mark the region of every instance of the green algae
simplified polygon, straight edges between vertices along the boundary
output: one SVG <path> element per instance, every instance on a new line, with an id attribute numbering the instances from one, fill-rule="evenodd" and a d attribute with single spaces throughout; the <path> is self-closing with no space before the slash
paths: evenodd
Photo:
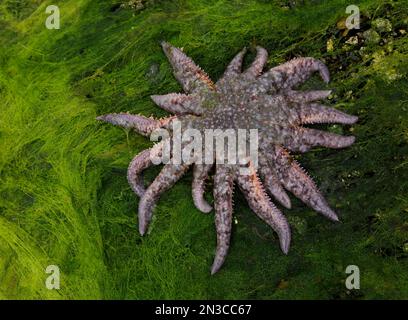
<path id="1" fill-rule="evenodd" d="M 361 1 L 357 3 L 363 15 L 361 32 L 369 30 L 376 19 L 388 19 L 393 29 L 383 28 L 378 43 L 346 44 L 351 35 L 359 37 L 356 30 L 344 36 L 336 24 L 345 14 L 346 1 L 201 1 L 141 1 L 143 7 L 122 6 L 118 1 L 28 1 L 6 0 L 0 6 L 0 299 L 78 299 L 82 298 L 145 299 L 241 298 L 258 299 L 339 299 L 408 298 L 408 156 L 408 71 L 407 6 L 404 2 Z M 324 219 L 292 197 L 293 210 L 284 210 L 292 226 L 293 243 L 288 257 L 282 254 L 272 231 L 252 214 L 240 193 L 235 194 L 235 214 L 231 249 L 223 269 L 215 276 L 208 275 L 215 248 L 214 216 L 200 214 L 191 201 L 191 172 L 161 198 L 148 236 L 141 238 L 137 231 L 136 209 L 138 201 L 126 182 L 127 165 L 133 155 L 150 145 L 148 139 L 96 122 L 95 117 L 103 113 L 127 111 L 163 117 L 165 112 L 154 106 L 148 96 L 181 90 L 158 44 L 163 39 L 180 46 L 214 79 L 220 76 L 229 60 L 246 45 L 254 56 L 254 45 L 262 45 L 270 51 L 269 65 L 275 65 L 300 54 L 324 59 L 332 74 L 330 105 L 359 116 L 359 122 L 351 127 L 322 126 L 334 132 L 356 135 L 357 141 L 352 147 L 342 150 L 317 149 L 299 158 L 341 217 L 342 223 L 334 224 Z M 361 290 L 349 291 L 344 284 L 346 267 L 352 264 L 360 266 Z M 48 4 L 57 4 L 61 11 L 61 30 L 48 30 L 44 26 Z M 46 266 L 59 265 L 61 272 L 61 290 L 49 290 L 45 288 Z M 153 168 L 146 173 L 146 180 L 152 181 L 160 168 Z M 316 76 L 305 87 L 323 87 Z M 332 50 L 327 51 L 327 43 L 331 38 Z"/>

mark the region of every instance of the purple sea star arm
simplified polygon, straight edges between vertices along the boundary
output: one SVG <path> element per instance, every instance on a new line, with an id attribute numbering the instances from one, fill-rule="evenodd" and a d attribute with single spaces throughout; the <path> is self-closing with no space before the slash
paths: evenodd
<path id="1" fill-rule="evenodd" d="M 291 101 L 301 102 L 299 103 L 309 102 L 326 99 L 332 92 L 331 90 L 321 90 L 305 91 L 301 91 L 289 90 L 286 94 L 288 99 L 293 100 Z"/>
<path id="2" fill-rule="evenodd" d="M 231 61 L 227 67 L 222 78 L 222 79 L 226 79 L 232 76 L 235 76 L 241 73 L 242 67 L 243 58 L 244 58 L 246 51 L 247 53 L 247 48 L 243 48 Z"/>
<path id="3" fill-rule="evenodd" d="M 150 158 L 150 149 L 143 151 L 135 156 L 129 165 L 127 175 L 128 182 L 134 192 L 140 197 L 142 197 L 145 191 L 143 180 L 142 171 L 146 169 L 152 165 Z"/>
<path id="4" fill-rule="evenodd" d="M 199 91 L 203 90 L 207 90 L 210 88 L 214 88 L 214 85 L 206 73 L 198 66 L 194 63 L 192 59 L 187 56 L 182 50 L 173 46 L 166 42 L 162 42 L 162 46 L 163 50 L 171 64 L 172 65 L 174 74 L 176 78 L 182 86 L 185 92 L 190 93 Z"/>
<path id="5" fill-rule="evenodd" d="M 151 160 L 153 156 L 160 156 L 164 146 L 164 142 L 160 142 L 151 148 L 143 151 L 136 155 L 130 163 L 128 168 L 127 177 L 129 183 L 133 191 L 141 198 L 145 192 L 145 187 L 143 181 L 142 172 L 146 169 L 153 165 Z"/>
<path id="6" fill-rule="evenodd" d="M 233 175 L 229 167 L 222 165 L 217 165 L 214 180 L 215 222 L 217 234 L 217 244 L 215 256 L 211 270 L 211 274 L 215 273 L 220 269 L 224 262 L 228 252 L 230 242 L 230 238 L 232 226 L 232 219 L 233 205 L 232 201 L 233 195 Z"/>
<path id="7" fill-rule="evenodd" d="M 305 58 L 297 58 L 271 69 L 260 76 L 256 84 L 260 91 L 266 92 L 273 89 L 278 90 L 286 90 L 291 89 L 304 82 L 315 72 L 318 71 L 324 82 L 328 83 L 330 79 L 329 72 L 326 66 L 319 60 L 307 57 Z"/>
<path id="8" fill-rule="evenodd" d="M 335 212 L 331 209 L 313 181 L 294 159 L 292 159 L 288 152 L 283 147 L 276 146 L 273 156 L 273 165 L 275 166 L 277 174 L 285 188 L 291 192 L 297 197 L 314 210 L 322 214 L 331 220 L 338 221 L 338 218 Z"/>
<path id="9" fill-rule="evenodd" d="M 289 209 L 291 208 L 291 202 L 289 197 L 282 186 L 278 178 L 275 173 L 267 163 L 263 164 L 260 164 L 259 171 L 260 176 L 263 182 L 265 187 L 274 198 L 285 207 Z"/>
<path id="10" fill-rule="evenodd" d="M 179 115 L 188 114 L 201 115 L 204 111 L 201 106 L 200 99 L 196 96 L 192 95 L 188 95 L 176 93 L 171 93 L 164 95 L 152 95 L 151 98 L 158 106 L 167 111 Z"/>
<path id="11" fill-rule="evenodd" d="M 195 164 L 193 170 L 192 194 L 193 200 L 195 205 L 197 209 L 204 213 L 208 213 L 213 209 L 204 198 L 205 186 L 205 182 L 212 167 L 212 165 Z"/>
<path id="12" fill-rule="evenodd" d="M 141 135 L 148 136 L 156 129 L 166 126 L 177 117 L 173 116 L 161 119 L 154 119 L 139 115 L 134 115 L 126 113 L 119 113 L 117 114 L 110 114 L 104 115 L 97 117 L 97 120 L 107 122 L 112 124 L 118 126 L 128 129 L 132 129 Z"/>
<path id="13" fill-rule="evenodd" d="M 292 151 L 297 152 L 305 152 L 309 150 L 313 147 L 320 146 L 336 149 L 343 148 L 347 147 L 353 144 L 355 140 L 355 136 L 344 136 L 336 134 L 315 129 L 299 127 L 294 127 L 291 134 L 285 142 L 285 147 Z"/>
<path id="14" fill-rule="evenodd" d="M 306 105 L 302 103 L 296 107 L 297 118 L 295 122 L 298 124 L 329 123 L 354 124 L 358 119 L 358 117 L 344 113 L 336 109 L 324 106 L 314 103 Z"/>
<path id="15" fill-rule="evenodd" d="M 165 165 L 159 174 L 152 183 L 147 189 L 140 200 L 139 205 L 138 211 L 139 223 L 139 231 L 141 235 L 144 235 L 147 229 L 149 223 L 152 217 L 153 210 L 161 194 L 171 188 L 183 175 L 188 169 L 189 165 L 181 164 L 183 165 L 175 165 L 170 163 Z"/>
<path id="16" fill-rule="evenodd" d="M 281 249 L 284 254 L 288 253 L 291 238 L 289 225 L 286 219 L 279 209 L 274 205 L 266 194 L 260 181 L 256 174 L 255 170 L 252 167 L 251 173 L 247 175 L 244 175 L 237 172 L 236 179 L 238 185 L 248 202 L 250 208 L 278 234 Z"/>
<path id="17" fill-rule="evenodd" d="M 255 48 L 257 49 L 257 53 L 256 57 L 249 68 L 244 72 L 244 75 L 254 78 L 260 75 L 266 63 L 268 58 L 268 54 L 266 50 L 266 49 L 263 48 L 258 46 Z"/>

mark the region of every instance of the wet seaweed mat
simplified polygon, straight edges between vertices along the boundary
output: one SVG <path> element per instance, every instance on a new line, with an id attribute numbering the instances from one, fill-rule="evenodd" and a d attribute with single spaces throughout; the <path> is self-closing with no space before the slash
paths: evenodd
<path id="1" fill-rule="evenodd" d="M 156 1 L 25 1 L 7 0 L 0 3 L 0 212 L 0 298 L 117 298 L 121 299 L 184 298 L 255 298 L 259 299 L 300 298 L 408 298 L 408 81 L 407 5 L 403 2 L 364 1 L 357 3 L 362 14 L 361 29 L 345 32 L 343 23 L 347 3 L 343 1 Z M 126 111 L 159 117 L 167 115 L 154 105 L 149 95 L 181 91 L 158 44 L 162 39 L 182 48 L 216 80 L 232 57 L 244 46 L 250 46 L 249 64 L 255 54 L 255 45 L 261 45 L 271 53 L 267 65 L 276 65 L 297 56 L 312 56 L 326 62 L 333 77 L 327 88 L 335 89 L 329 100 L 332 107 L 359 116 L 359 123 L 347 127 L 332 125 L 323 128 L 332 132 L 356 135 L 357 141 L 352 147 L 339 151 L 316 149 L 300 158 L 340 217 L 342 224 L 331 224 L 292 197 L 293 210 L 286 211 L 293 233 L 293 244 L 288 256 L 281 255 L 273 232 L 252 214 L 241 194 L 236 193 L 233 237 L 229 256 L 222 270 L 211 278 L 208 267 L 213 259 L 215 240 L 213 215 L 203 215 L 194 207 L 191 197 L 191 173 L 187 174 L 172 190 L 163 195 L 155 211 L 150 234 L 142 238 L 137 231 L 137 202 L 126 180 L 127 165 L 133 155 L 151 145 L 146 139 L 114 127 L 102 126 L 95 121 L 96 115 Z M 58 5 L 61 13 L 61 29 L 52 31 L 45 28 L 45 8 L 52 3 Z M 344 284 L 348 264 L 360 267 L 361 289 L 349 291 Z M 45 285 L 47 265 L 57 265 L 61 272 L 60 290 L 48 290 Z M 145 179 L 150 183 L 160 168 L 147 170 Z M 307 83 L 308 88 L 320 88 L 318 77 Z"/>

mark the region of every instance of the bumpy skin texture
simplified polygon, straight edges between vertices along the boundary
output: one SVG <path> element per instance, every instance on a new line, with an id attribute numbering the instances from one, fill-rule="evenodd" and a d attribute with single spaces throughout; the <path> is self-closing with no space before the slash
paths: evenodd
<path id="1" fill-rule="evenodd" d="M 291 208 L 290 198 L 285 190 L 289 191 L 310 207 L 333 221 L 338 221 L 337 215 L 330 207 L 312 180 L 290 155 L 288 151 L 305 152 L 316 145 L 331 148 L 342 148 L 350 145 L 355 141 L 353 136 L 343 136 L 308 128 L 302 127 L 303 124 L 318 123 L 331 123 L 352 124 L 357 121 L 357 117 L 346 114 L 335 109 L 320 105 L 317 101 L 325 99 L 331 91 L 295 91 L 296 87 L 308 79 L 314 72 L 318 72 L 325 82 L 329 82 L 329 73 L 327 67 L 321 62 L 312 58 L 299 58 L 295 59 L 262 73 L 267 59 L 267 50 L 257 46 L 257 55 L 251 66 L 242 72 L 242 62 L 247 49 L 238 53 L 228 66 L 223 76 L 214 84 L 205 73 L 181 50 L 163 41 L 162 47 L 173 68 L 175 76 L 182 86 L 185 94 L 174 93 L 152 96 L 153 101 L 159 106 L 176 115 L 163 119 L 156 120 L 138 115 L 122 114 L 111 114 L 99 117 L 99 120 L 134 130 L 140 134 L 148 135 L 156 128 L 169 128 L 174 119 L 180 120 L 182 129 L 195 128 L 203 133 L 205 129 L 258 129 L 259 161 L 259 169 L 248 163 L 249 174 L 241 174 L 240 165 L 215 164 L 214 200 L 217 241 L 216 253 L 211 273 L 217 272 L 224 262 L 229 248 L 233 210 L 233 193 L 234 183 L 239 187 L 255 214 L 269 225 L 278 234 L 282 251 L 287 255 L 291 238 L 288 222 L 279 209 L 273 204 L 267 192 L 286 208 Z M 128 180 L 135 193 L 141 197 L 138 212 L 140 233 L 144 236 L 152 216 L 154 207 L 161 194 L 171 188 L 188 169 L 191 163 L 167 164 L 149 187 L 145 189 L 142 179 L 142 171 L 153 165 L 150 156 L 160 154 L 163 150 L 164 141 L 149 149 L 143 151 L 132 160 L 128 170 Z M 196 208 L 207 214 L 213 208 L 204 200 L 205 182 L 214 166 L 206 164 L 194 163 L 192 194 Z"/>

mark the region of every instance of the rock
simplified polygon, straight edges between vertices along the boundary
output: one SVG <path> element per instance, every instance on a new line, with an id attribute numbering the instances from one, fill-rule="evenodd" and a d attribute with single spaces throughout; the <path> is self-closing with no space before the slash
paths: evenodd
<path id="1" fill-rule="evenodd" d="M 337 20 L 336 26 L 338 30 L 342 31 L 342 36 L 344 37 L 348 35 L 349 30 L 346 25 L 346 21 L 347 19 L 346 17 L 342 17 L 338 22 Z"/>
<path id="2" fill-rule="evenodd" d="M 137 11 L 141 10 L 145 8 L 145 1 L 143 0 L 132 0 L 120 5 L 125 8 L 130 8 Z"/>
<path id="3" fill-rule="evenodd" d="M 387 19 L 382 18 L 378 18 L 371 23 L 371 26 L 377 31 L 381 33 L 387 32 L 391 32 L 392 30 L 392 26 L 391 22 Z"/>
<path id="4" fill-rule="evenodd" d="M 346 29 L 346 19 L 347 18 L 343 17 L 341 19 L 337 21 L 336 26 L 339 30 L 342 30 Z"/>
<path id="5" fill-rule="evenodd" d="M 332 38 L 330 38 L 327 42 L 326 44 L 327 52 L 332 52 L 334 49 L 334 42 Z"/>
<path id="6" fill-rule="evenodd" d="M 349 38 L 345 43 L 349 44 L 354 45 L 358 44 L 358 38 L 357 36 L 353 36 Z"/>
<path id="7" fill-rule="evenodd" d="M 364 38 L 366 43 L 371 44 L 377 44 L 380 42 L 381 38 L 379 34 L 374 30 L 373 29 L 369 29 L 363 33 L 363 38 Z"/>

